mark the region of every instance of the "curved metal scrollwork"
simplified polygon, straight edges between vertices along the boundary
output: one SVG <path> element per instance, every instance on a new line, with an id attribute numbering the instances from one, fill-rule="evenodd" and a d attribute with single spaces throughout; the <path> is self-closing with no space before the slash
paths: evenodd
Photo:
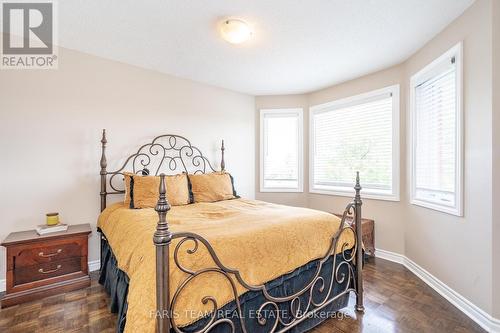
<path id="1" fill-rule="evenodd" d="M 253 285 L 246 283 L 238 270 L 225 266 L 221 261 L 208 240 L 196 234 L 187 232 L 173 233 L 171 239 L 179 239 L 172 254 L 176 267 L 188 275 L 173 294 L 170 310 L 175 313 L 179 296 L 185 289 L 189 287 L 192 281 L 206 274 L 218 274 L 229 282 L 236 306 L 237 321 L 241 326 L 241 331 L 245 333 L 251 333 L 247 327 L 246 322 L 250 318 L 245 318 L 237 292 L 236 283 L 251 291 L 262 293 L 265 299 L 256 312 L 256 320 L 261 327 L 267 325 L 271 328 L 265 332 L 284 332 L 297 325 L 339 298 L 351 292 L 357 293 L 356 287 L 355 258 L 359 247 L 354 236 L 353 244 L 344 243 L 339 244 L 342 234 L 349 232 L 355 236 L 355 229 L 347 217 L 353 213 L 355 208 L 354 204 L 349 204 L 345 210 L 339 226 L 324 256 L 317 261 L 317 266 L 313 276 L 301 290 L 290 295 L 279 297 L 271 294 L 265 285 Z M 210 295 L 205 295 L 201 300 L 204 305 L 210 303 L 211 309 L 209 316 L 205 317 L 204 326 L 195 332 L 198 333 L 210 332 L 214 327 L 221 325 L 227 325 L 232 333 L 236 332 L 235 322 L 230 319 L 217 316 L 216 313 L 219 308 L 216 298 Z M 212 258 L 214 266 L 200 269 L 194 269 L 185 265 L 179 257 L 179 253 L 184 250 L 187 255 L 193 255 L 198 252 L 200 246 L 204 246 Z M 174 316 L 171 320 L 171 325 L 175 332 L 184 333 L 183 328 L 178 326 Z M 325 263 L 332 257 L 333 263 L 331 271 L 324 272 Z M 264 309 L 271 309 L 273 315 L 266 318 Z M 280 311 L 286 306 L 289 311 Z M 333 291 L 337 285 L 337 290 Z M 337 256 L 338 251 L 341 255 Z"/>
<path id="2" fill-rule="evenodd" d="M 212 171 L 216 171 L 208 160 L 197 147 L 193 146 L 187 138 L 177 135 L 168 134 L 155 137 L 152 142 L 142 146 L 133 154 L 126 159 L 122 166 L 118 170 L 105 173 L 110 175 L 109 180 L 110 188 L 117 193 L 124 193 L 122 177 L 124 171 L 128 171 L 139 174 L 148 175 L 158 175 L 161 173 L 169 174 L 186 172 L 187 173 L 204 173 Z"/>

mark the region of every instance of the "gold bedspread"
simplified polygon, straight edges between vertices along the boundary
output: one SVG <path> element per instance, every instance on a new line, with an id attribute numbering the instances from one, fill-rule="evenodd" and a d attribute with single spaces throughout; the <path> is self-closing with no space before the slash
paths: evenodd
<path id="1" fill-rule="evenodd" d="M 252 285 L 261 285 L 325 255 L 331 243 L 331 239 L 339 227 L 340 219 L 331 214 L 315 210 L 272 204 L 260 201 L 240 199 L 209 203 L 200 203 L 172 207 L 167 216 L 171 232 L 189 231 L 200 235 L 209 241 L 223 264 L 227 267 L 239 270 L 245 282 Z M 109 206 L 99 217 L 98 225 L 105 235 L 118 262 L 118 267 L 129 276 L 128 306 L 125 332 L 154 332 L 156 303 L 155 270 L 155 249 L 152 239 L 158 219 L 157 213 L 152 209 L 133 210 L 120 203 Z M 195 321 L 212 309 L 210 302 L 204 305 L 201 301 L 204 296 L 215 296 L 219 308 L 235 299 L 228 282 L 221 274 L 209 273 L 192 280 L 191 284 L 179 296 L 174 316 L 178 326 L 184 326 Z M 179 255 L 180 262 L 187 268 L 194 270 L 206 267 L 216 267 L 208 252 L 200 242 L 196 254 L 187 254 L 186 250 L 193 247 L 193 243 L 188 241 L 182 245 Z M 180 239 L 175 239 L 170 247 L 170 297 L 187 275 L 178 269 L 173 260 L 173 250 Z M 344 232 L 337 248 L 337 254 L 344 242 L 354 244 L 354 235 L 350 232 Z M 236 282 L 238 296 L 247 290 Z"/>

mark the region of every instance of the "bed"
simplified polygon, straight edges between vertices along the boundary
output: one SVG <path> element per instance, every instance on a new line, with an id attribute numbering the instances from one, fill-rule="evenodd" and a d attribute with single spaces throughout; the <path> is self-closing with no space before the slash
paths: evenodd
<path id="1" fill-rule="evenodd" d="M 101 234 L 101 272 L 99 280 L 111 297 L 111 310 L 118 313 L 117 332 L 124 332 L 292 332 L 306 332 L 348 304 L 350 292 L 356 295 L 355 309 L 363 312 L 362 275 L 361 219 L 361 206 L 359 174 L 356 179 L 354 202 L 347 205 L 342 217 L 310 209 L 279 205 L 237 197 L 233 199 L 210 203 L 200 203 L 171 207 L 166 200 L 165 173 L 206 173 L 216 171 L 206 157 L 184 137 L 173 135 L 158 136 L 126 159 L 121 168 L 115 171 L 107 171 L 106 146 L 106 134 L 103 130 L 101 164 L 101 214 L 98 221 L 98 229 Z M 125 171 L 147 175 L 160 175 L 158 203 L 154 209 L 131 209 L 121 202 L 107 205 L 107 195 L 124 194 L 122 176 Z M 225 170 L 224 145 L 222 141 L 220 169 Z M 345 218 L 353 214 L 353 222 Z"/>

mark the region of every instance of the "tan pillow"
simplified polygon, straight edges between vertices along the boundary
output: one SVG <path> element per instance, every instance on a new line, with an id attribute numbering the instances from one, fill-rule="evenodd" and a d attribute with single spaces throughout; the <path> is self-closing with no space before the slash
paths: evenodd
<path id="1" fill-rule="evenodd" d="M 230 174 L 225 172 L 213 172 L 215 173 L 203 174 L 190 174 L 189 179 L 191 183 L 194 202 L 213 202 L 232 199 L 237 197 L 234 191 L 233 184 Z"/>
<path id="2" fill-rule="evenodd" d="M 125 173 L 125 198 L 124 203 L 131 208 L 153 208 L 156 206 L 159 196 L 159 192 L 160 176 L 144 176 L 127 173 Z M 165 180 L 167 192 L 167 199 L 170 205 L 173 206 L 185 205 L 191 203 L 188 179 L 186 174 L 180 174 L 176 175 L 170 175 L 165 177 Z"/>

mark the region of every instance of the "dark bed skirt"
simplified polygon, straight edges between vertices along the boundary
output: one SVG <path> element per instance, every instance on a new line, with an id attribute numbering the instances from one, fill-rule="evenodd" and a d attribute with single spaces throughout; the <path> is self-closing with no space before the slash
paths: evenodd
<path id="1" fill-rule="evenodd" d="M 118 268 L 116 259 L 107 241 L 104 237 L 101 237 L 101 257 L 100 262 L 101 266 L 100 271 L 99 282 L 110 296 L 110 309 L 112 313 L 118 313 L 117 332 L 123 332 L 125 325 L 127 309 L 127 300 L 129 281 L 127 274 Z"/>
<path id="2" fill-rule="evenodd" d="M 111 312 L 118 313 L 117 332 L 120 333 L 124 331 L 126 320 L 129 279 L 125 272 L 118 268 L 116 259 L 105 237 L 101 237 L 101 268 L 99 282 L 110 296 L 111 300 Z M 289 295 L 301 290 L 314 276 L 318 263 L 317 259 L 291 272 L 266 283 L 266 287 L 270 295 L 277 297 Z M 263 313 L 267 314 L 267 324 L 263 326 L 258 323 L 255 314 L 258 308 L 266 301 L 261 292 L 249 291 L 239 297 L 247 331 L 253 333 L 268 332 L 274 323 L 275 317 L 271 307 L 264 308 Z M 306 320 L 293 328 L 288 332 L 299 333 L 306 332 L 330 317 L 338 310 L 347 306 L 349 299 L 349 294 L 340 297 L 321 310 L 314 316 Z M 328 284 L 331 279 L 333 264 L 333 256 L 323 266 L 320 274 Z M 203 318 L 182 329 L 186 333 L 198 331 L 205 326 L 209 319 Z M 236 302 L 232 301 L 216 313 L 228 315 L 236 312 Z M 231 332 L 229 325 L 221 323 L 210 332 L 219 333 Z M 235 315 L 230 317 L 234 324 L 237 332 L 242 331 L 239 319 Z M 290 313 L 290 302 L 279 305 L 281 313 Z M 331 296 L 332 298 L 345 288 L 345 284 L 336 285 Z M 322 299 L 319 293 L 316 289 L 312 297 L 318 301 Z M 307 304 L 308 295 L 303 295 L 300 304 Z M 337 254 L 337 266 L 342 260 L 342 256 Z M 341 269 L 346 268 L 345 264 Z"/>

